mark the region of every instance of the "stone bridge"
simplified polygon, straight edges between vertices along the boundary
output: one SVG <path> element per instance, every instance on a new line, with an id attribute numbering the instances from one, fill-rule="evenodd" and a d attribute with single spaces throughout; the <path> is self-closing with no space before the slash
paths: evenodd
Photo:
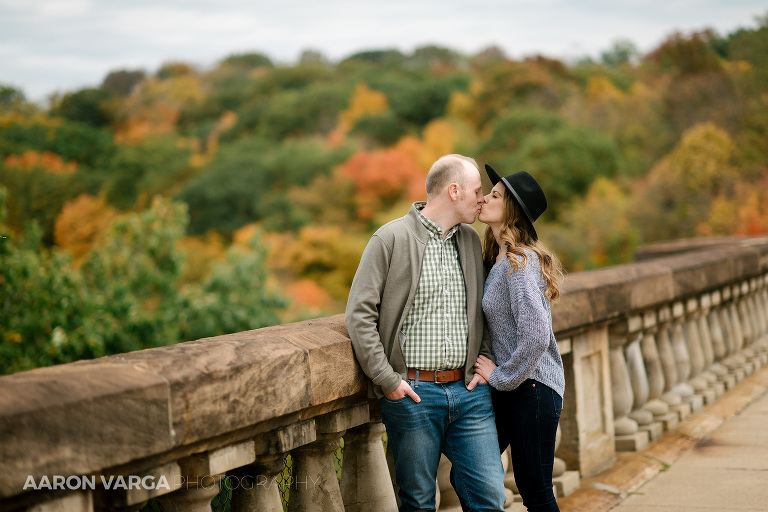
<path id="1" fill-rule="evenodd" d="M 0 510 L 50 511 L 139 510 L 149 502 L 157 509 L 209 511 L 222 483 L 227 482 L 230 511 L 283 511 L 284 500 L 288 511 L 396 511 L 396 501 L 382 439 L 384 432 L 376 402 L 366 399 L 366 381 L 356 363 L 342 315 L 338 315 L 25 372 L 0 378 Z M 554 477 L 559 497 L 579 486 L 579 480 L 612 465 L 618 451 L 637 451 L 768 362 L 768 239 L 724 238 L 684 241 L 645 247 L 638 255 L 638 263 L 567 275 L 562 298 L 553 308 L 555 330 L 566 371 L 567 384 Z M 456 499 L 446 480 L 448 463 L 444 461 L 438 478 L 440 510 L 455 509 Z M 510 470 L 506 479 L 510 507 L 515 507 L 514 483 Z"/>

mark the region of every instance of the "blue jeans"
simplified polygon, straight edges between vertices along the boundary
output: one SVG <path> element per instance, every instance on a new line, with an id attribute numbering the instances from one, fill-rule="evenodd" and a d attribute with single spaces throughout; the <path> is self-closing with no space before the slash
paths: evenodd
<path id="1" fill-rule="evenodd" d="M 408 396 L 398 400 L 380 399 L 381 410 L 394 460 L 396 480 L 399 487 L 400 511 L 434 511 L 437 470 L 442 452 L 453 464 L 456 492 L 471 511 L 503 511 L 505 497 L 502 466 L 498 446 L 490 389 L 489 385 L 479 385 L 471 392 L 466 389 L 463 380 L 451 383 L 439 383 L 408 380 L 421 399 L 417 404 Z"/>
<path id="2" fill-rule="evenodd" d="M 529 512 L 559 511 L 553 490 L 552 475 L 555 452 L 556 433 L 562 408 L 562 399 L 559 394 L 547 386 L 530 378 L 513 391 L 504 391 L 492 390 L 493 401 L 499 438 L 499 448 L 501 453 L 510 445 L 515 480 L 525 506 Z"/>

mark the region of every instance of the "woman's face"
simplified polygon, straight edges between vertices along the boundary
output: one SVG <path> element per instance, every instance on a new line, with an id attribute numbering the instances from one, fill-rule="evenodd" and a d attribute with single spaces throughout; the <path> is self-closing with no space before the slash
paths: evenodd
<path id="1" fill-rule="evenodd" d="M 505 187 L 502 181 L 499 181 L 493 188 L 489 194 L 484 197 L 485 201 L 477 220 L 489 225 L 499 225 L 502 223 L 504 215 L 504 195 L 506 191 Z"/>

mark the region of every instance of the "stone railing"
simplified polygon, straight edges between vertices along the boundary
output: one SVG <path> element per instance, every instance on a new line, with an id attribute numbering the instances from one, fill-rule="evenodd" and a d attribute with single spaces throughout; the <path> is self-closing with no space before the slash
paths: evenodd
<path id="1" fill-rule="evenodd" d="M 293 511 L 393 511 L 397 506 L 382 442 L 383 429 L 376 402 L 366 398 L 366 382 L 355 360 L 342 315 L 30 371 L 0 378 L 0 510 L 49 511 L 138 510 L 154 497 L 166 510 L 210 510 L 211 499 L 220 491 L 217 484 L 226 474 L 232 484 L 231 511 L 284 510 L 276 479 L 289 453 L 292 466 L 286 509 Z M 580 476 L 590 475 L 612 463 L 618 450 L 640 450 L 692 411 L 712 401 L 768 359 L 768 240 L 739 239 L 690 251 L 678 249 L 681 254 L 567 276 L 562 299 L 552 308 L 555 328 L 566 369 L 567 383 L 554 476 L 559 496 L 577 488 Z M 456 501 L 447 481 L 448 463 L 442 462 L 438 478 L 441 511 L 455 507 Z M 344 437 L 344 449 L 339 480 L 333 457 Z M 509 470 L 510 504 L 515 486 Z"/>

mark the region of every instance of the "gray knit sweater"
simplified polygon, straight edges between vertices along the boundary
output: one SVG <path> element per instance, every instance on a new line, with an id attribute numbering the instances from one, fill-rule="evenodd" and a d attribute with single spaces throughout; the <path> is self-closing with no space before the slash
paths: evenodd
<path id="1" fill-rule="evenodd" d="M 528 379 L 533 379 L 550 387 L 563 397 L 565 385 L 563 365 L 553 332 L 550 305 L 544 294 L 547 282 L 541 273 L 538 255 L 527 248 L 528 265 L 510 273 L 510 262 L 505 258 L 493 266 L 485 282 L 482 304 L 491 338 L 493 352 L 498 366 L 490 375 L 490 385 L 499 390 L 512 390 Z"/>

